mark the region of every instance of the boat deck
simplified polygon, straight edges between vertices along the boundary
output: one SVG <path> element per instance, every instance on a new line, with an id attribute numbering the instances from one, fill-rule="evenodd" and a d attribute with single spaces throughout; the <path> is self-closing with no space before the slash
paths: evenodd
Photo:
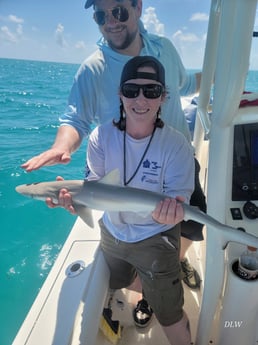
<path id="1" fill-rule="evenodd" d="M 129 345 L 138 344 L 142 344 L 151 345 L 155 344 L 164 345 L 170 345 L 160 325 L 154 316 L 149 326 L 145 328 L 140 328 L 135 326 L 132 315 L 132 312 L 141 296 L 140 294 L 126 289 L 122 290 L 117 290 L 113 297 L 111 305 L 113 313 L 112 320 L 119 320 L 122 330 L 122 336 L 117 344 Z M 190 289 L 187 285 L 183 283 L 185 300 L 185 310 L 189 318 L 191 327 L 192 339 L 196 339 L 196 332 L 198 323 L 203 287 L 204 268 L 205 256 L 205 241 L 200 242 L 194 242 L 188 252 L 191 264 L 196 268 L 202 279 L 201 288 L 196 290 Z M 110 343 L 100 330 L 97 337 L 96 345 L 110 345 Z M 190 344 L 195 344 L 194 341 Z"/>

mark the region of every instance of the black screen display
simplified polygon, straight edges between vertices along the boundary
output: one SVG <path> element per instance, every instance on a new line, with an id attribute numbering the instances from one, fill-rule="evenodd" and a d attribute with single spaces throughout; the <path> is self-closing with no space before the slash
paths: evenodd
<path id="1" fill-rule="evenodd" d="M 232 193 L 232 200 L 234 201 L 243 200 L 241 201 L 254 200 L 258 200 L 258 123 L 251 124 L 236 125 L 234 128 L 234 136 L 233 159 Z"/>

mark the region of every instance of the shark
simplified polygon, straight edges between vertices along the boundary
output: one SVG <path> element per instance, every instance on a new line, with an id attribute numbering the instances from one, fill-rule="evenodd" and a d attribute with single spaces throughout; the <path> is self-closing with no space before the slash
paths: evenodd
<path id="1" fill-rule="evenodd" d="M 74 207 L 79 217 L 89 226 L 93 229 L 94 225 L 92 214 L 92 209 L 104 211 L 115 212 L 129 211 L 137 213 L 152 212 L 159 202 L 170 196 L 165 194 L 126 186 L 121 186 L 120 181 L 120 173 L 118 169 L 115 169 L 99 180 L 66 180 L 60 181 L 40 182 L 20 185 L 16 187 L 16 191 L 25 196 L 44 201 L 47 197 L 51 198 L 53 202 L 58 204 L 59 191 L 62 189 L 67 189 L 72 197 Z M 192 220 L 205 225 L 209 228 L 221 232 L 221 245 L 224 250 L 229 242 L 237 242 L 249 246 L 258 247 L 258 237 L 233 227 L 223 224 L 211 216 L 203 212 L 197 207 L 182 203 L 185 221 Z"/>

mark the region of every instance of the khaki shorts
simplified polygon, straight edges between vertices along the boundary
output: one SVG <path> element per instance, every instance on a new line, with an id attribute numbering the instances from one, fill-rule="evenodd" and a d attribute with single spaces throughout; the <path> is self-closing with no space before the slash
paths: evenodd
<path id="1" fill-rule="evenodd" d="M 111 272 L 110 284 L 110 288 L 115 289 L 120 289 L 129 286 L 134 280 L 137 273 L 141 280 L 144 293 L 144 296 L 153 310 L 160 324 L 164 326 L 168 326 L 181 320 L 183 316 L 183 290 L 181 280 L 181 270 L 179 261 L 180 241 L 180 227 L 179 225 L 165 232 L 156 235 L 148 239 L 133 243 L 122 242 L 114 238 L 108 231 L 100 219 L 101 235 L 101 244 L 104 255 Z"/>

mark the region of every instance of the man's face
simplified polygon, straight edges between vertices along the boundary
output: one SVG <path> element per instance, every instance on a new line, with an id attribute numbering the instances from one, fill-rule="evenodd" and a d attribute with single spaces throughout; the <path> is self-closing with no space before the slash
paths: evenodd
<path id="1" fill-rule="evenodd" d="M 103 36 L 107 41 L 111 48 L 117 51 L 128 49 L 134 40 L 138 32 L 138 21 L 141 15 L 142 6 L 142 2 L 138 0 L 138 4 L 136 7 L 132 7 L 132 4 L 130 0 L 96 0 L 94 9 L 95 11 L 95 20 L 98 22 L 99 28 Z"/>

